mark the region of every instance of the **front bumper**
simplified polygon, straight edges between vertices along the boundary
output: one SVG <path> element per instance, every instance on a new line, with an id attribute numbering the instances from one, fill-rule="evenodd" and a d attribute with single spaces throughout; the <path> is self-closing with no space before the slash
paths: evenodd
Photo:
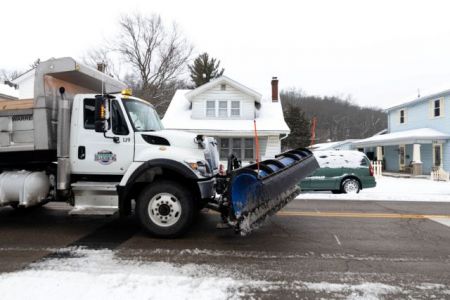
<path id="1" fill-rule="evenodd" d="M 200 181 L 197 182 L 201 196 L 202 199 L 209 199 L 215 197 L 216 192 L 215 191 L 216 181 L 217 180 L 214 178 L 209 179 Z"/>

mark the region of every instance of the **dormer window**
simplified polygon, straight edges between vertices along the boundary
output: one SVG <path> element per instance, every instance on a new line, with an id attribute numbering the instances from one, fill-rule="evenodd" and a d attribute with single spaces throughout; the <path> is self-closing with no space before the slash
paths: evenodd
<path id="1" fill-rule="evenodd" d="M 399 120 L 400 124 L 405 124 L 406 122 L 406 113 L 405 109 L 401 109 L 403 110 L 400 110 L 400 118 Z"/>
<path id="2" fill-rule="evenodd" d="M 236 118 L 240 117 L 241 113 L 241 105 L 240 101 L 235 100 L 229 101 L 231 100 L 207 100 L 206 103 L 206 117 L 210 117 L 212 118 L 216 117 L 221 118 Z"/>
<path id="3" fill-rule="evenodd" d="M 216 102 L 214 101 L 206 101 L 206 116 L 209 117 L 215 117 L 216 115 Z"/>
<path id="4" fill-rule="evenodd" d="M 226 101 L 219 101 L 219 109 L 218 113 L 219 117 L 226 118 L 228 115 L 228 102 Z"/>
<path id="5" fill-rule="evenodd" d="M 234 117 L 239 117 L 240 115 L 240 101 L 231 101 L 231 116 Z"/>

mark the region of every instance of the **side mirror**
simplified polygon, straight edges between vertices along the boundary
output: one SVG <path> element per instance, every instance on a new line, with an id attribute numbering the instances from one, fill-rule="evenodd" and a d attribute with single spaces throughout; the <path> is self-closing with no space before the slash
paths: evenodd
<path id="1" fill-rule="evenodd" d="M 95 97 L 95 132 L 106 132 L 107 130 L 106 106 L 106 100 L 103 96 L 99 95 Z"/>

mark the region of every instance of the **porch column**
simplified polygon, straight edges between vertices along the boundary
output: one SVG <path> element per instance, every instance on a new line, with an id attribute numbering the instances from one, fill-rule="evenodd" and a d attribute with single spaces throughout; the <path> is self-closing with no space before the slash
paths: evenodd
<path id="1" fill-rule="evenodd" d="M 419 144 L 413 144 L 413 157 L 412 162 L 415 163 L 422 163 L 421 160 L 421 155 L 420 151 L 421 145 Z"/>
<path id="2" fill-rule="evenodd" d="M 376 156 L 378 161 L 382 161 L 383 159 L 383 155 L 382 146 L 377 146 L 376 149 Z"/>
<path id="3" fill-rule="evenodd" d="M 415 175 L 422 175 L 422 166 L 421 155 L 420 151 L 421 145 L 419 144 L 413 144 L 413 150 L 412 169 L 412 174 Z"/>

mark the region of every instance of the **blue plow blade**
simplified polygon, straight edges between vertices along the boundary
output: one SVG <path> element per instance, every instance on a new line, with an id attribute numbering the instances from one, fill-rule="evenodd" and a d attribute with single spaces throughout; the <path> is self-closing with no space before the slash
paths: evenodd
<path id="1" fill-rule="evenodd" d="M 236 221 L 235 229 L 244 235 L 250 232 L 259 226 L 266 217 L 277 212 L 299 194 L 298 183 L 303 179 L 314 172 L 319 166 L 311 151 L 303 148 L 299 148 L 279 154 L 273 159 L 265 160 L 259 163 L 259 171 L 257 164 L 253 164 L 243 167 L 232 172 L 230 196 L 233 216 Z"/>

